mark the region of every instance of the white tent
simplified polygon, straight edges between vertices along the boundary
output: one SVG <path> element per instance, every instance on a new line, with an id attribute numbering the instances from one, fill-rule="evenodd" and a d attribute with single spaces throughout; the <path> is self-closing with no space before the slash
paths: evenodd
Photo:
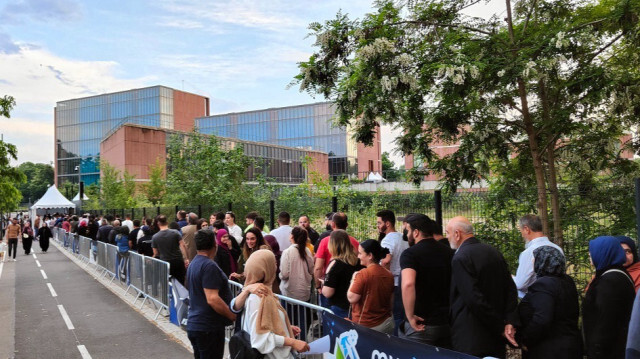
<path id="1" fill-rule="evenodd" d="M 79 204 L 80 198 L 80 194 L 79 191 L 73 199 L 72 202 L 76 203 L 77 201 Z M 87 193 L 83 193 L 83 201 L 85 201 L 89 200 L 89 199 L 86 194 Z"/>
<path id="2" fill-rule="evenodd" d="M 30 208 L 34 214 L 39 210 L 51 210 L 58 209 L 67 210 L 71 208 L 75 209 L 76 205 L 63 196 L 58 190 L 54 184 L 48 188 L 47 192 Z"/>

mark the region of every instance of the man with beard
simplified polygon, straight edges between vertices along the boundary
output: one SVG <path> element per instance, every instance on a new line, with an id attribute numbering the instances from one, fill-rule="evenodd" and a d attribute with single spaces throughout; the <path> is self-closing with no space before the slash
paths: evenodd
<path id="1" fill-rule="evenodd" d="M 429 218 L 423 214 L 411 214 L 404 219 L 407 237 L 410 247 L 403 252 L 400 258 L 402 299 L 407 320 L 399 327 L 399 337 L 414 341 L 445 348 L 451 348 L 451 332 L 449 324 L 449 300 L 451 281 L 451 262 L 453 255 L 451 249 L 440 244 L 433 237 L 433 227 Z"/>
<path id="2" fill-rule="evenodd" d="M 398 330 L 404 319 L 404 309 L 402 303 L 402 299 L 400 283 L 401 270 L 400 263 L 400 258 L 402 254 L 408 247 L 408 242 L 403 240 L 402 234 L 396 231 L 395 226 L 396 220 L 394 212 L 390 210 L 383 210 L 376 213 L 377 218 L 376 222 L 377 230 L 383 238 L 381 241 L 381 247 L 389 249 L 389 254 L 381 260 L 381 265 L 391 271 L 394 277 L 393 315 L 395 324 L 394 335 L 398 335 Z"/>
<path id="3" fill-rule="evenodd" d="M 308 233 L 308 237 L 314 247 L 315 248 L 318 242 L 319 236 L 318 232 L 313 229 L 310 224 L 310 219 L 307 215 L 303 215 L 299 217 L 298 225 L 305 229 Z"/>
<path id="4" fill-rule="evenodd" d="M 325 231 L 320 234 L 316 244 L 314 244 L 314 251 L 316 252 L 318 251 L 318 247 L 320 243 L 322 240 L 330 235 L 332 231 L 331 222 L 331 220 L 334 214 L 334 212 L 330 212 L 325 215 L 324 227 L 325 225 Z"/>

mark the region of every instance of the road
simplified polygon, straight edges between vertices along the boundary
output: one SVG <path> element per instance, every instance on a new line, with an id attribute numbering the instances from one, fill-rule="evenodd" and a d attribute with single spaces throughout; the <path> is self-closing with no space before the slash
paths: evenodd
<path id="1" fill-rule="evenodd" d="M 3 262 L 4 271 L 0 274 L 0 317 L 9 323 L 11 307 L 6 301 L 12 290 L 15 290 L 15 303 L 14 352 L 15 358 L 169 358 L 187 358 L 194 357 L 184 347 L 173 340 L 153 324 L 71 261 L 54 246 L 50 246 L 48 254 L 41 253 L 36 242 L 37 253 L 28 256 L 19 248 L 17 262 Z M 0 346 L 9 345 L 6 338 L 0 340 Z M 0 358 L 10 357 L 5 354 L 0 351 Z"/>

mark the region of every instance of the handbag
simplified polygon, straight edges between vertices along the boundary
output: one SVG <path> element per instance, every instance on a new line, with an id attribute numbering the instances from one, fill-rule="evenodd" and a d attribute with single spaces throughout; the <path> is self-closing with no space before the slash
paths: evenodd
<path id="1" fill-rule="evenodd" d="M 250 335 L 246 330 L 241 329 L 234 333 L 231 337 L 229 341 L 229 351 L 231 359 L 262 359 L 266 356 L 261 353 L 256 349 L 251 346 L 251 342 Z M 242 322 L 241 327 L 244 327 L 244 322 L 246 315 L 242 315 Z"/>
<path id="2" fill-rule="evenodd" d="M 242 329 L 233 334 L 234 335 L 230 338 L 229 345 L 230 359 L 261 359 L 266 356 L 251 346 L 250 334 Z"/>

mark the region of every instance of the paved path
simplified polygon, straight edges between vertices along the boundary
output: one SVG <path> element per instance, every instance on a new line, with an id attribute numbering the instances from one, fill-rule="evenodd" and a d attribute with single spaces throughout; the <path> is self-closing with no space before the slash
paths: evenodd
<path id="1" fill-rule="evenodd" d="M 189 358 L 194 357 L 184 347 L 174 341 L 143 316 L 137 312 L 61 253 L 52 244 L 47 254 L 24 255 L 23 251 L 18 252 L 17 262 L 5 262 L 0 279 L 0 319 L 7 319 L 6 311 L 11 309 L 12 302 L 2 303 L 7 293 L 15 288 L 15 332 L 14 352 L 15 358 L 138 358 Z M 0 347 L 11 346 L 7 337 L 0 339 Z M 0 350 L 0 359 L 10 357 Z"/>

